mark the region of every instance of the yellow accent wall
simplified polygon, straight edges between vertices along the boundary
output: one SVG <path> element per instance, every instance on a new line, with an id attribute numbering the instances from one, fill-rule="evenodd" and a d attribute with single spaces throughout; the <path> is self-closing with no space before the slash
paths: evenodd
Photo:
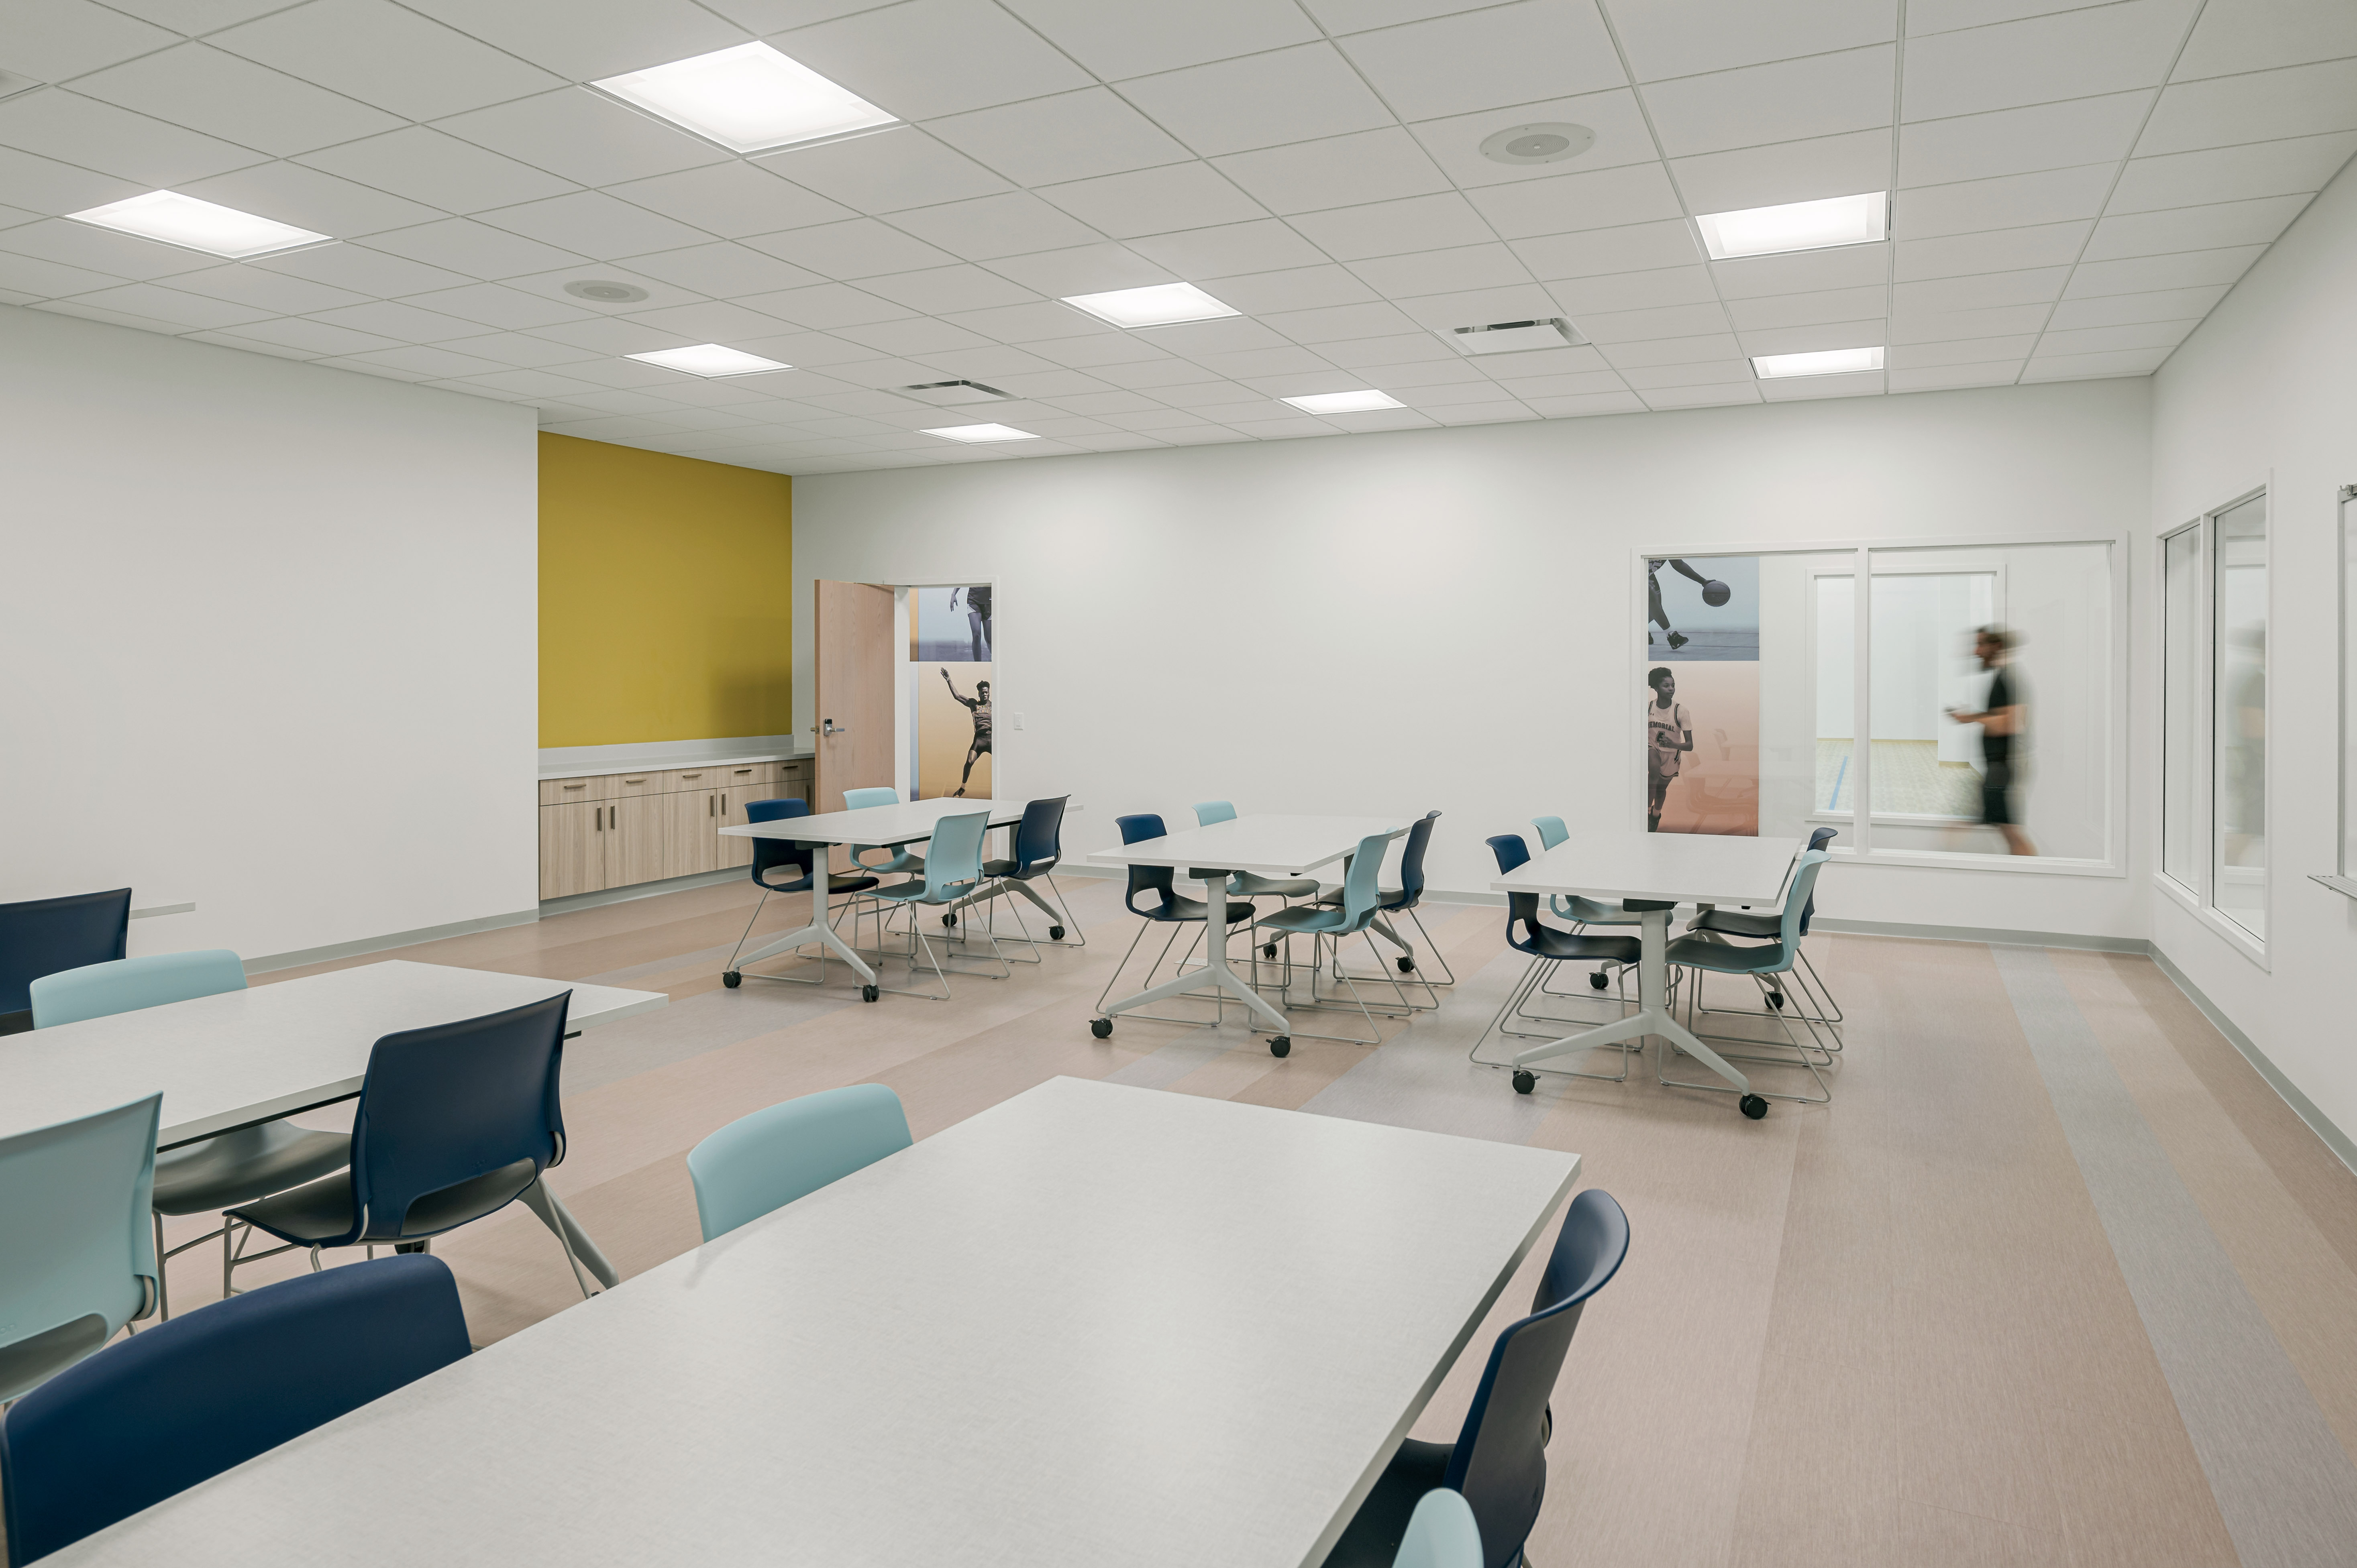
<path id="1" fill-rule="evenodd" d="M 539 436 L 539 746 L 551 747 L 791 734 L 791 480 L 786 476 L 545 433 Z"/>

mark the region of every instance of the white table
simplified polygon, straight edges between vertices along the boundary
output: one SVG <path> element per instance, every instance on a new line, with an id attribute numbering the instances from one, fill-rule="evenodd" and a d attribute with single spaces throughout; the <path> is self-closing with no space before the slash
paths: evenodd
<path id="1" fill-rule="evenodd" d="M 167 1149 L 354 1097 L 361 1091 L 371 1050 L 381 1036 L 504 1011 L 568 991 L 567 1035 L 663 1007 L 667 994 L 394 960 L 0 1037 L 0 1137 L 95 1112 L 161 1090 L 160 1149 Z M 562 1230 L 585 1265 L 609 1288 L 617 1280 L 610 1263 L 551 1194 L 544 1220 Z"/>
<path id="2" fill-rule="evenodd" d="M 931 838 L 942 818 L 987 811 L 991 828 L 1018 824 L 1028 802 L 947 797 L 728 826 L 718 830 L 723 835 L 862 848 L 899 846 Z M 834 952 L 861 978 L 863 1001 L 877 1002 L 880 993 L 877 975 L 839 935 L 829 921 L 823 858 L 813 857 L 821 865 L 813 896 L 812 922 L 741 958 L 728 975 L 738 975 L 748 966 L 789 950 L 817 943 Z"/>
<path id="3" fill-rule="evenodd" d="M 1579 832 L 1490 884 L 1495 891 L 1662 903 L 1776 905 L 1802 845 L 1798 839 L 1647 832 L 1632 831 Z M 1745 1115 L 1765 1114 L 1765 1101 L 1751 1094 L 1748 1078 L 1674 1019 L 1669 1009 L 1666 951 L 1671 908 L 1663 907 L 1641 914 L 1640 1011 L 1614 1023 L 1520 1051 L 1514 1056 L 1516 1090 L 1529 1093 L 1536 1082 L 1528 1069 L 1534 1062 L 1648 1035 L 1661 1036 L 1698 1059 L 1741 1094 Z"/>
<path id="4" fill-rule="evenodd" d="M 1098 852 L 1087 857 L 1095 864 L 1125 866 L 1155 866 L 1217 874 L 1206 881 L 1205 971 L 1184 974 L 1111 1004 L 1092 1026 L 1099 1038 L 1110 1036 L 1111 1016 L 1200 988 L 1207 981 L 1235 996 L 1272 1026 L 1271 1054 L 1280 1058 L 1289 1055 L 1291 1026 L 1285 1015 L 1232 969 L 1226 956 L 1226 878 L 1240 871 L 1275 877 L 1298 876 L 1352 854 L 1366 836 L 1400 837 L 1411 823 L 1403 818 L 1253 814 Z"/>
<path id="5" fill-rule="evenodd" d="M 1316 1568 L 1451 1365 L 1468 1342 L 1577 1176 L 1577 1155 L 1071 1079 L 1055 1079 L 54 1555 L 56 1568 L 140 1562 L 245 1568 L 264 1520 L 274 1559 L 407 1566 L 421 1553 L 449 1566 L 758 1563 L 851 1568 L 989 1563 L 1037 1568 Z"/>

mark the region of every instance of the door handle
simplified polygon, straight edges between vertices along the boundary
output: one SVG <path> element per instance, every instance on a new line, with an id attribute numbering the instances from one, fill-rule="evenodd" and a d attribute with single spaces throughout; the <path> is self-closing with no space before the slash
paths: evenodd
<path id="1" fill-rule="evenodd" d="M 822 734 L 830 736 L 848 733 L 848 726 L 839 726 L 831 719 L 823 719 Z"/>

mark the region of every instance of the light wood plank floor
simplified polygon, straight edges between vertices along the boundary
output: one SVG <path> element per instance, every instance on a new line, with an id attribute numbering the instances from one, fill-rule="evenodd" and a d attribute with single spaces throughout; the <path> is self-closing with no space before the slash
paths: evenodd
<path id="1" fill-rule="evenodd" d="M 549 1178 L 627 1276 L 690 1249 L 699 1239 L 683 1154 L 715 1127 L 785 1097 L 865 1080 L 894 1087 L 920 1138 L 1059 1073 L 1577 1151 L 1632 1218 L 1629 1264 L 1586 1314 L 1558 1392 L 1546 1507 L 1529 1549 L 1537 1565 L 2178 1565 L 2293 1561 L 2233 1539 L 1989 947 L 1821 934 L 1810 950 L 1851 1018 L 1830 1109 L 1778 1104 L 1763 1122 L 1742 1121 L 1727 1099 L 1656 1088 L 1649 1052 L 1624 1085 L 1549 1079 L 1527 1099 L 1463 1056 L 1521 969 L 1491 908 L 1427 908 L 1426 920 L 1460 981 L 1439 1013 L 1386 1026 L 1380 1048 L 1301 1039 L 1283 1062 L 1242 1032 L 1124 1020 L 1103 1043 L 1087 1030 L 1095 997 L 1135 929 L 1109 881 L 1065 878 L 1090 946 L 1052 948 L 1009 983 L 959 978 L 949 1004 L 893 995 L 864 1006 L 847 985 L 722 988 L 718 974 L 756 897 L 742 882 L 643 899 L 401 950 L 405 958 L 668 991 L 669 1008 L 572 1041 L 565 1069 L 569 1158 Z M 2342 1448 L 2357 1453 L 2357 1183 L 2148 960 L 2056 950 L 2046 955 Z M 457 1274 L 478 1343 L 519 1331 L 580 1299 L 554 1240 L 518 1207 L 436 1245 Z M 1453 1437 L 1481 1359 L 1469 1352 L 1418 1427 L 1418 1436 Z M 217 1253 L 199 1249 L 173 1264 L 176 1307 L 219 1295 Z M 771 898 L 759 929 L 802 924 L 807 900 Z M 1538 1251 L 1487 1331 L 1527 1309 Z M 290 1257 L 241 1273 L 241 1283 L 301 1266 Z"/>

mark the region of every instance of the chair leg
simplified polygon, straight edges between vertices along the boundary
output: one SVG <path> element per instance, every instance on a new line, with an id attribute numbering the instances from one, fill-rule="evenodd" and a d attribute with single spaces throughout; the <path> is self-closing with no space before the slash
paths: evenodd
<path id="1" fill-rule="evenodd" d="M 595 1294 L 562 1224 L 547 1226 L 559 1241 L 585 1301 Z M 541 1177 L 535 1177 L 535 1186 L 541 1185 Z M 419 1251 L 427 1250 L 425 1244 L 421 1244 Z M 544 1196 L 546 1190 L 543 1185 L 542 1189 Z"/>
<path id="2" fill-rule="evenodd" d="M 724 965 L 724 971 L 734 971 L 737 955 L 741 952 L 753 927 L 766 905 L 769 890 L 765 888 L 756 908 L 748 918 L 748 924 L 732 951 L 728 961 Z"/>
<path id="3" fill-rule="evenodd" d="M 1061 923 L 1067 928 L 1069 946 L 1082 948 L 1087 945 L 1085 935 L 1081 925 L 1071 912 L 1068 897 L 1061 891 L 1051 874 L 1042 874 L 1043 879 L 1047 881 L 1055 903 L 1061 910 Z"/>
<path id="4" fill-rule="evenodd" d="M 161 1213 L 151 1210 L 156 1265 L 156 1276 L 157 1321 L 168 1321 L 170 1315 L 168 1301 L 167 1252 Z"/>

